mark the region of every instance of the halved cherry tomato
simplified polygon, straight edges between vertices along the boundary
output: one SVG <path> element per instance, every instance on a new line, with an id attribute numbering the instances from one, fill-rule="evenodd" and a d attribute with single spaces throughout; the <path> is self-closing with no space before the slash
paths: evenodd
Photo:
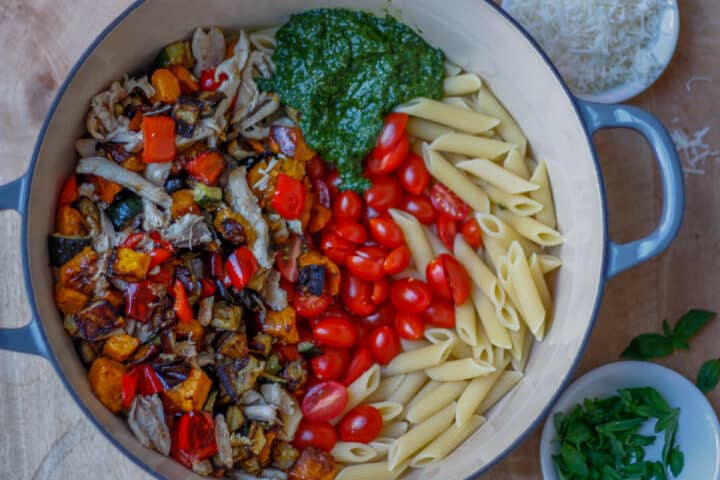
<path id="1" fill-rule="evenodd" d="M 427 264 L 426 271 L 426 276 L 428 284 L 433 292 L 446 299 L 451 300 L 457 305 L 464 303 L 470 295 L 471 285 L 471 280 L 465 268 L 452 255 L 446 254 L 442 254 Z"/>
<path id="2" fill-rule="evenodd" d="M 319 204 L 326 208 L 330 208 L 332 203 L 329 189 L 327 183 L 321 179 L 317 178 L 311 181 L 312 189 L 315 197 L 315 201 Z"/>
<path id="3" fill-rule="evenodd" d="M 407 114 L 393 112 L 386 116 L 384 125 L 378 136 L 375 147 L 371 154 L 372 157 L 381 158 L 389 152 L 400 140 L 405 131 L 408 118 Z"/>
<path id="4" fill-rule="evenodd" d="M 397 274 L 401 272 L 409 266 L 411 258 L 410 251 L 406 245 L 401 245 L 391 251 L 386 257 L 383 266 L 386 274 L 391 275 Z"/>
<path id="5" fill-rule="evenodd" d="M 469 206 L 446 186 L 441 183 L 435 183 L 430 191 L 430 197 L 433 207 L 439 212 L 446 214 L 454 220 L 459 221 L 464 220 L 470 210 Z"/>
<path id="6" fill-rule="evenodd" d="M 348 255 L 353 253 L 355 249 L 355 245 L 351 242 L 340 237 L 336 232 L 326 229 L 322 236 L 320 246 L 323 252 L 331 260 L 337 264 L 344 265 Z"/>
<path id="7" fill-rule="evenodd" d="M 383 266 L 385 255 L 383 250 L 376 247 L 366 246 L 358 249 L 352 254 L 347 255 L 345 259 L 348 270 L 358 278 L 369 281 L 377 281 L 384 277 L 385 273 Z"/>
<path id="8" fill-rule="evenodd" d="M 385 365 L 391 361 L 402 349 L 397 335 L 394 329 L 389 326 L 381 326 L 372 331 L 368 339 L 368 346 L 371 354 L 374 360 L 381 365 Z"/>
<path id="9" fill-rule="evenodd" d="M 443 264 L 441 256 L 439 256 L 427 264 L 425 274 L 427 282 L 434 294 L 439 296 L 448 300 L 452 300 L 452 294 L 447 276 L 447 272 Z"/>
<path id="10" fill-rule="evenodd" d="M 424 311 L 430 305 L 432 298 L 432 291 L 426 283 L 420 280 L 412 278 L 405 278 L 395 281 L 391 287 L 390 298 L 395 308 L 401 311 L 407 311 L 417 313 Z"/>
<path id="11" fill-rule="evenodd" d="M 281 216 L 286 219 L 295 219 L 299 218 L 305 206 L 306 194 L 305 186 L 301 181 L 287 175 L 280 173 L 277 178 L 276 186 L 271 203 L 271 207 Z"/>
<path id="12" fill-rule="evenodd" d="M 457 223 L 449 216 L 443 213 L 441 213 L 438 218 L 436 225 L 438 236 L 442 243 L 451 251 L 453 250 L 454 246 L 455 237 L 457 234 Z"/>
<path id="13" fill-rule="evenodd" d="M 327 167 L 324 161 L 317 156 L 315 156 L 307 162 L 305 169 L 306 169 L 306 173 L 310 178 L 311 180 L 320 179 L 324 178 L 327 173 Z"/>
<path id="14" fill-rule="evenodd" d="M 357 331 L 354 325 L 348 319 L 341 317 L 327 317 L 319 321 L 313 328 L 313 336 L 325 345 L 340 348 L 348 348 L 354 345 L 357 339 Z"/>
<path id="15" fill-rule="evenodd" d="M 383 278 L 373 283 L 373 290 L 371 295 L 371 299 L 375 304 L 379 305 L 383 303 L 389 297 L 390 286 L 389 282 L 387 278 Z"/>
<path id="16" fill-rule="evenodd" d="M 336 169 L 328 174 L 327 178 L 326 178 L 325 182 L 329 190 L 330 196 L 333 200 L 340 192 L 339 187 L 342 181 Z"/>
<path id="17" fill-rule="evenodd" d="M 348 272 L 342 275 L 341 294 L 341 299 L 344 306 L 351 313 L 362 316 L 369 315 L 376 310 L 376 306 L 371 299 L 373 287 L 371 282 L 361 279 Z"/>
<path id="18" fill-rule="evenodd" d="M 385 212 L 387 209 L 396 207 L 402 199 L 403 194 L 401 186 L 397 179 L 391 176 L 384 175 L 373 178 L 371 186 L 364 192 L 364 199 L 368 206 L 378 211 Z"/>
<path id="19" fill-rule="evenodd" d="M 383 423 L 382 416 L 378 409 L 370 405 L 361 405 L 349 411 L 341 420 L 338 426 L 339 436 L 342 441 L 351 442 L 368 443 L 377 437 L 381 430 Z"/>
<path id="20" fill-rule="evenodd" d="M 409 150 L 409 140 L 407 135 L 403 134 L 400 139 L 390 151 L 381 157 L 379 164 L 376 169 L 378 171 L 374 171 L 371 173 L 382 174 L 390 174 L 400 167 L 407 157 Z"/>
<path id="21" fill-rule="evenodd" d="M 366 370 L 372 366 L 373 360 L 370 351 L 366 345 L 360 344 L 353 353 L 345 375 L 342 382 L 345 386 L 349 385 L 355 380 L 363 374 Z"/>
<path id="22" fill-rule="evenodd" d="M 241 246 L 230 255 L 226 261 L 225 266 L 226 271 L 230 278 L 234 287 L 238 290 L 242 290 L 255 273 L 259 267 L 256 259 L 249 247 Z"/>
<path id="23" fill-rule="evenodd" d="M 481 230 L 477 221 L 475 218 L 470 218 L 462 225 L 461 230 L 462 235 L 466 242 L 472 247 L 476 249 L 482 245 L 482 237 Z"/>
<path id="24" fill-rule="evenodd" d="M 224 81 L 228 79 L 227 74 L 221 73 L 219 77 L 219 81 L 215 81 L 215 68 L 208 69 L 202 70 L 200 80 L 200 89 L 203 91 L 216 91 Z"/>
<path id="25" fill-rule="evenodd" d="M 410 194 L 405 196 L 398 206 L 400 209 L 415 216 L 421 224 L 430 224 L 434 222 L 437 216 L 437 213 L 433 207 L 430 198 L 425 195 L 418 195 Z"/>
<path id="26" fill-rule="evenodd" d="M 336 380 L 344 374 L 348 365 L 350 355 L 348 350 L 329 347 L 323 347 L 323 354 L 312 358 L 310 362 L 315 376 L 321 380 Z"/>
<path id="27" fill-rule="evenodd" d="M 295 309 L 297 314 L 303 317 L 312 317 L 323 313 L 328 307 L 330 305 L 331 299 L 329 295 L 322 295 L 318 296 L 298 291 L 296 291 L 293 298 L 293 306 Z"/>
<path id="28" fill-rule="evenodd" d="M 335 428 L 326 422 L 313 422 L 306 419 L 302 419 L 299 424 L 292 443 L 295 448 L 302 450 L 308 447 L 313 447 L 328 452 L 334 448 L 338 438 Z"/>
<path id="29" fill-rule="evenodd" d="M 367 240 L 367 233 L 364 227 L 359 223 L 355 221 L 346 222 L 338 226 L 336 230 L 337 235 L 346 240 L 358 244 L 364 244 Z"/>
<path id="30" fill-rule="evenodd" d="M 398 171 L 397 175 L 399 182 L 403 189 L 409 193 L 419 195 L 427 188 L 430 180 L 430 175 L 426 167 L 423 158 L 413 152 L 410 152 L 406 160 Z"/>
<path id="31" fill-rule="evenodd" d="M 395 329 L 400 337 L 411 340 L 417 340 L 423 336 L 425 329 L 425 324 L 420 314 L 403 311 L 398 311 L 394 319 Z"/>
<path id="32" fill-rule="evenodd" d="M 358 194 L 350 189 L 339 193 L 334 201 L 333 208 L 334 220 L 339 224 L 350 221 L 355 221 L 359 219 L 362 211 L 362 200 Z"/>
<path id="33" fill-rule="evenodd" d="M 278 270 L 284 278 L 290 282 L 296 282 L 299 275 L 299 269 L 297 263 L 297 259 L 302 251 L 302 239 L 296 234 L 291 234 L 286 245 L 279 249 L 276 254 L 276 265 Z"/>
<path id="34" fill-rule="evenodd" d="M 373 330 L 379 326 L 388 325 L 392 325 L 396 312 L 396 311 L 391 302 L 386 302 L 378 307 L 377 311 L 365 316 L 360 317 L 360 325 L 370 330 Z"/>
<path id="35" fill-rule="evenodd" d="M 424 319 L 427 324 L 440 328 L 455 328 L 455 305 L 450 301 L 439 297 L 435 297 L 427 308 L 422 314 Z"/>
<path id="36" fill-rule="evenodd" d="M 405 243 L 405 239 L 402 231 L 392 218 L 387 216 L 383 216 L 369 220 L 370 231 L 372 236 L 380 245 L 391 248 L 399 247 Z"/>
<path id="37" fill-rule="evenodd" d="M 327 421 L 335 417 L 341 413 L 347 404 L 348 396 L 345 386 L 335 381 L 325 381 L 308 389 L 300 407 L 305 418 L 312 421 L 321 422 Z"/>

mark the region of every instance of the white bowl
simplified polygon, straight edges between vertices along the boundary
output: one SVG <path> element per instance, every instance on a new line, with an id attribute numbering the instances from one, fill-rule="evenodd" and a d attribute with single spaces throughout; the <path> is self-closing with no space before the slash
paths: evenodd
<path id="1" fill-rule="evenodd" d="M 604 91 L 591 93 L 573 92 L 578 98 L 588 101 L 607 104 L 624 102 L 644 92 L 661 76 L 669 64 L 676 49 L 680 29 L 679 8 L 676 0 L 668 0 L 668 5 L 662 13 L 658 35 L 656 41 L 651 50 L 658 62 L 658 67 L 654 74 L 643 80 L 632 80 Z M 508 11 L 514 0 L 503 0 L 502 7 Z"/>
<path id="2" fill-rule="evenodd" d="M 647 362 L 626 361 L 609 364 L 591 371 L 574 382 L 562 395 L 547 418 L 541 438 L 540 457 L 544 480 L 554 480 L 558 479 L 552 457 L 558 450 L 558 445 L 554 440 L 557 436 L 553 419 L 555 413 L 567 411 L 587 398 L 607 397 L 615 394 L 621 388 L 648 386 L 652 387 L 662 394 L 671 406 L 681 408 L 676 439 L 678 446 L 684 454 L 684 468 L 678 478 L 693 480 L 711 480 L 720 478 L 720 425 L 712 407 L 706 398 L 695 385 L 679 374 L 667 368 Z M 662 448 L 662 438 L 645 450 L 649 459 L 659 459 L 659 453 Z"/>

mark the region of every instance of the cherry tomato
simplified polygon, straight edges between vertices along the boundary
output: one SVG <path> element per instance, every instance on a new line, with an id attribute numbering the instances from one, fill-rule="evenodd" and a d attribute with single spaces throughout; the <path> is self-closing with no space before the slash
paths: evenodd
<path id="1" fill-rule="evenodd" d="M 373 287 L 372 283 L 361 279 L 348 272 L 342 275 L 341 294 L 342 303 L 348 311 L 356 315 L 363 316 L 369 315 L 376 310 L 376 306 L 371 299 Z"/>
<path id="2" fill-rule="evenodd" d="M 364 227 L 360 223 L 353 221 L 342 224 L 335 228 L 337 235 L 346 240 L 358 244 L 364 244 L 367 240 L 367 233 Z"/>
<path id="3" fill-rule="evenodd" d="M 316 377 L 322 380 L 336 380 L 344 374 L 349 362 L 350 355 L 348 350 L 329 347 L 324 347 L 321 355 L 312 358 L 310 362 L 314 373 Z"/>
<path id="4" fill-rule="evenodd" d="M 401 245 L 391 251 L 386 257 L 383 266 L 386 274 L 391 275 L 397 274 L 401 272 L 409 266 L 411 258 L 410 251 L 406 245 Z"/>
<path id="5" fill-rule="evenodd" d="M 448 249 L 452 251 L 454 247 L 455 236 L 457 235 L 457 222 L 443 212 L 438 217 L 436 225 L 438 236 L 441 241 Z"/>
<path id="6" fill-rule="evenodd" d="M 403 194 L 401 185 L 395 178 L 391 176 L 384 175 L 373 178 L 371 187 L 365 191 L 364 198 L 368 206 L 378 211 L 385 212 L 387 209 L 396 207 L 402 199 Z"/>
<path id="7" fill-rule="evenodd" d="M 341 317 L 328 317 L 319 321 L 313 328 L 313 336 L 325 345 L 340 348 L 348 348 L 355 344 L 357 337 L 357 332 L 355 327 L 348 319 Z"/>
<path id="8" fill-rule="evenodd" d="M 477 221 L 475 218 L 470 218 L 462 225 L 461 230 L 462 235 L 466 242 L 472 247 L 476 249 L 482 245 L 482 237 L 481 230 Z"/>
<path id="9" fill-rule="evenodd" d="M 437 213 L 433 207 L 430 198 L 425 195 L 414 195 L 410 194 L 405 196 L 399 205 L 400 209 L 413 215 L 417 218 L 420 223 L 425 224 L 433 224 L 437 216 Z"/>
<path id="10" fill-rule="evenodd" d="M 388 279 L 383 278 L 373 283 L 373 290 L 371 295 L 371 299 L 375 304 L 379 305 L 383 303 L 388 298 L 390 289 L 390 285 Z"/>
<path id="11" fill-rule="evenodd" d="M 330 172 L 327 177 L 325 182 L 329 190 L 330 195 L 333 200 L 340 192 L 339 187 L 342 181 L 337 170 L 333 170 L 335 171 Z"/>
<path id="12" fill-rule="evenodd" d="M 287 175 L 280 173 L 277 178 L 276 186 L 271 203 L 271 207 L 281 216 L 286 219 L 295 219 L 299 218 L 305 206 L 306 196 L 305 186 L 301 181 Z"/>
<path id="13" fill-rule="evenodd" d="M 442 260 L 442 256 L 439 256 L 427 264 L 425 274 L 427 282 L 434 294 L 439 296 L 448 300 L 452 300 L 452 294 L 445 267 Z"/>
<path id="14" fill-rule="evenodd" d="M 425 165 L 423 158 L 411 151 L 406 160 L 398 171 L 397 175 L 400 185 L 409 193 L 418 195 L 422 193 L 428 186 L 430 179 L 430 175 Z"/>
<path id="15" fill-rule="evenodd" d="M 228 79 L 227 74 L 221 73 L 219 77 L 219 81 L 215 81 L 215 68 L 209 68 L 201 71 L 200 82 L 200 90 L 205 91 L 216 91 L 224 81 Z"/>
<path id="16" fill-rule="evenodd" d="M 358 249 L 352 254 L 347 255 L 345 259 L 348 270 L 358 278 L 369 281 L 377 281 L 383 278 L 385 274 L 383 266 L 385 255 L 383 250 L 376 247 L 366 246 Z"/>
<path id="17" fill-rule="evenodd" d="M 440 328 L 455 328 L 455 306 L 452 302 L 439 297 L 435 297 L 422 315 L 427 324 Z"/>
<path id="18" fill-rule="evenodd" d="M 389 152 L 399 141 L 405 130 L 408 119 L 407 114 L 393 112 L 386 116 L 384 125 L 378 136 L 375 147 L 371 154 L 372 157 L 380 158 Z"/>
<path id="19" fill-rule="evenodd" d="M 361 220 L 366 227 L 369 227 L 369 221 L 374 218 L 377 218 L 383 215 L 384 213 L 374 209 L 374 208 L 365 205 L 363 209 L 363 214 L 362 212 Z"/>
<path id="20" fill-rule="evenodd" d="M 307 174 L 311 180 L 320 179 L 324 178 L 327 173 L 327 167 L 324 161 L 317 156 L 315 156 L 307 163 L 305 169 Z"/>
<path id="21" fill-rule="evenodd" d="M 405 239 L 402 231 L 392 218 L 386 216 L 369 220 L 370 233 L 375 240 L 381 245 L 391 248 L 399 247 L 405 243 Z"/>
<path id="22" fill-rule="evenodd" d="M 371 173 L 380 174 L 388 174 L 393 172 L 398 169 L 405 160 L 409 151 L 409 140 L 407 135 L 403 135 L 400 139 L 390 151 L 380 158 L 379 165 L 368 163 L 368 167 L 372 166 L 375 171 Z"/>
<path id="23" fill-rule="evenodd" d="M 336 232 L 328 230 L 324 232 L 321 239 L 320 246 L 324 254 L 334 262 L 341 265 L 345 264 L 346 256 L 354 252 L 355 246 L 353 243 L 339 236 Z"/>
<path id="24" fill-rule="evenodd" d="M 367 316 L 360 317 L 360 325 L 370 330 L 373 330 L 380 326 L 387 325 L 391 325 L 396 314 L 396 311 L 391 302 L 386 302 L 378 307 L 376 311 Z"/>
<path id="25" fill-rule="evenodd" d="M 423 311 L 430 305 L 432 298 L 432 291 L 428 285 L 422 281 L 412 278 L 405 278 L 395 281 L 391 287 L 390 298 L 392 303 L 398 311 L 405 311 L 419 313 Z"/>
<path id="26" fill-rule="evenodd" d="M 372 331 L 368 339 L 368 346 L 371 354 L 374 360 L 381 365 L 385 365 L 391 361 L 402 349 L 397 335 L 394 329 L 389 326 L 381 326 Z"/>
<path id="27" fill-rule="evenodd" d="M 242 290 L 250 279 L 255 273 L 259 267 L 256 258 L 249 248 L 242 246 L 233 252 L 226 261 L 225 265 L 225 269 L 229 276 L 234 287 L 238 290 Z"/>
<path id="28" fill-rule="evenodd" d="M 316 202 L 326 208 L 330 208 L 332 203 L 331 198 L 330 191 L 328 185 L 322 179 L 316 178 L 311 181 L 312 189 L 315 196 Z"/>
<path id="29" fill-rule="evenodd" d="M 466 301 L 470 294 L 472 286 L 470 277 L 465 267 L 458 262 L 456 258 L 451 255 L 445 254 L 441 255 L 444 268 L 446 272 L 447 278 L 452 296 L 452 299 L 456 305 L 461 305 Z"/>
<path id="30" fill-rule="evenodd" d="M 312 421 L 321 422 L 327 421 L 335 417 L 341 413 L 347 404 L 348 396 L 345 386 L 335 381 L 324 381 L 308 389 L 300 407 L 305 418 Z"/>
<path id="31" fill-rule="evenodd" d="M 361 405 L 349 411 L 341 420 L 338 426 L 339 436 L 342 441 L 349 442 L 353 442 L 368 443 L 377 437 L 382 427 L 383 423 L 382 416 L 378 409 L 370 405 Z"/>
<path id="32" fill-rule="evenodd" d="M 293 298 L 293 306 L 295 309 L 297 314 L 303 317 L 312 317 L 321 314 L 329 306 L 331 299 L 329 295 L 322 295 L 318 296 L 297 291 L 296 291 Z"/>
<path id="33" fill-rule="evenodd" d="M 334 220 L 340 224 L 346 222 L 358 220 L 361 214 L 362 208 L 362 200 L 358 194 L 350 189 L 339 193 L 334 201 L 333 208 Z"/>
<path id="34" fill-rule="evenodd" d="M 306 419 L 302 419 L 299 425 L 292 443 L 295 448 L 302 450 L 308 447 L 314 447 L 327 452 L 333 449 L 338 439 L 335 428 L 326 422 L 313 422 Z"/>
<path id="35" fill-rule="evenodd" d="M 436 210 L 449 216 L 454 220 L 459 221 L 464 220 L 470 210 L 469 206 L 446 186 L 440 183 L 435 183 L 430 191 L 430 198 L 433 206 Z"/>
<path id="36" fill-rule="evenodd" d="M 276 254 L 276 265 L 283 278 L 293 283 L 297 281 L 299 274 L 299 269 L 297 263 L 297 259 L 301 252 L 302 246 L 302 240 L 297 234 L 292 234 L 289 238 L 288 243 L 278 250 Z"/>
<path id="37" fill-rule="evenodd" d="M 342 382 L 346 386 L 350 385 L 355 380 L 363 373 L 372 366 L 373 360 L 370 351 L 366 345 L 360 344 L 352 354 L 348 368 Z"/>
<path id="38" fill-rule="evenodd" d="M 395 329 L 400 337 L 411 340 L 417 340 L 423 336 L 425 329 L 425 324 L 420 314 L 401 311 L 395 315 L 394 321 Z"/>

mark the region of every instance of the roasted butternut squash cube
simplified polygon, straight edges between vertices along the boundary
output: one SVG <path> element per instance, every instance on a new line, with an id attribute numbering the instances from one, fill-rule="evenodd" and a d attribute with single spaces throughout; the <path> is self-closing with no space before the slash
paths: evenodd
<path id="1" fill-rule="evenodd" d="M 287 307 L 280 311 L 276 311 L 268 310 L 262 323 L 262 331 L 281 339 L 287 343 L 293 344 L 299 342 L 299 335 L 296 323 L 296 311 L 291 307 Z"/>
<path id="2" fill-rule="evenodd" d="M 88 225 L 80 212 L 68 205 L 64 205 L 57 211 L 56 218 L 56 230 L 60 235 L 67 236 L 78 236 L 83 237 L 88 234 Z"/>
<path id="3" fill-rule="evenodd" d="M 215 229 L 222 237 L 226 241 L 233 244 L 247 243 L 249 245 L 253 245 L 257 237 L 255 230 L 245 217 L 226 206 L 223 206 L 217 211 L 213 220 L 213 225 Z"/>
<path id="4" fill-rule="evenodd" d="M 221 337 L 219 346 L 217 350 L 219 353 L 235 360 L 241 360 L 247 357 L 248 353 L 248 344 L 246 335 L 243 331 L 238 333 L 232 332 L 226 332 Z"/>
<path id="5" fill-rule="evenodd" d="M 161 394 L 178 409 L 184 411 L 201 410 L 209 393 L 212 383 L 211 379 L 206 375 L 204 371 L 198 368 L 193 368 L 187 378 L 182 382 L 169 390 L 166 390 Z"/>
<path id="6" fill-rule="evenodd" d="M 120 247 L 115 251 L 111 271 L 112 275 L 129 282 L 136 282 L 145 279 L 148 271 L 151 259 L 149 254 L 138 252 L 130 248 Z"/>
<path id="7" fill-rule="evenodd" d="M 98 357 L 92 364 L 89 370 L 88 379 L 92 389 L 99 401 L 114 413 L 119 413 L 122 409 L 122 378 L 126 368 L 121 364 L 109 358 L 103 357 Z"/>
<path id="8" fill-rule="evenodd" d="M 178 322 L 174 328 L 175 333 L 178 339 L 183 340 L 191 340 L 198 346 L 202 345 L 205 332 L 204 328 L 197 319 L 191 319 L 191 322 Z"/>
<path id="9" fill-rule="evenodd" d="M 331 454 L 312 447 L 305 448 L 294 465 L 290 470 L 289 475 L 289 480 L 331 480 L 334 478 L 335 462 Z"/>
<path id="10" fill-rule="evenodd" d="M 131 356 L 139 346 L 141 342 L 138 338 L 137 338 L 124 333 L 110 337 L 103 346 L 103 355 L 119 362 L 123 362 Z"/>
<path id="11" fill-rule="evenodd" d="M 98 257 L 96 253 L 90 246 L 86 247 L 65 264 L 61 266 L 59 274 L 59 283 L 64 287 L 80 291 L 86 294 L 93 294 L 95 286 L 93 280 L 97 272 L 97 265 Z"/>
<path id="12" fill-rule="evenodd" d="M 199 214 L 200 212 L 199 206 L 195 203 L 193 190 L 188 189 L 178 190 L 171 195 L 173 201 L 170 210 L 173 219 L 179 218 L 189 213 Z"/>
<path id="13" fill-rule="evenodd" d="M 298 261 L 298 265 L 300 269 L 309 265 L 323 265 L 325 268 L 325 293 L 326 293 L 332 296 L 337 295 L 339 292 L 341 280 L 341 274 L 337 265 L 325 256 L 315 251 L 309 251 L 299 256 Z"/>
<path id="14" fill-rule="evenodd" d="M 54 296 L 56 304 L 61 311 L 66 315 L 76 313 L 84 308 L 87 304 L 90 298 L 89 296 L 82 292 L 69 288 L 64 287 L 60 282 L 55 285 Z"/>

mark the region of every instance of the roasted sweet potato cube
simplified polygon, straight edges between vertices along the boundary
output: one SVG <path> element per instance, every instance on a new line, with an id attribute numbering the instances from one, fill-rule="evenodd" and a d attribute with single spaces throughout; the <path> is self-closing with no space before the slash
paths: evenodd
<path id="1" fill-rule="evenodd" d="M 103 355 L 119 362 L 123 362 L 129 358 L 139 346 L 141 342 L 138 338 L 137 338 L 124 333 L 110 337 L 103 346 Z"/>
<path id="2" fill-rule="evenodd" d="M 124 300 L 124 295 L 120 291 L 116 290 L 108 289 L 105 294 L 101 299 L 106 300 L 116 309 L 120 309 L 121 306 Z"/>
<path id="3" fill-rule="evenodd" d="M 57 211 L 56 218 L 56 229 L 58 233 L 64 236 L 86 236 L 88 233 L 88 227 L 86 222 L 81 213 L 77 210 L 68 205 L 64 205 Z"/>
<path id="4" fill-rule="evenodd" d="M 101 403 L 114 413 L 119 413 L 122 408 L 122 379 L 125 369 L 123 365 L 109 358 L 103 357 L 98 357 L 92 364 L 89 370 L 88 377 L 89 382 L 94 393 Z"/>
<path id="5" fill-rule="evenodd" d="M 294 465 L 290 470 L 289 475 L 289 480 L 332 480 L 334 476 L 335 466 L 335 462 L 331 454 L 312 447 L 305 448 Z"/>
<path id="6" fill-rule="evenodd" d="M 287 307 L 280 311 L 268 310 L 262 323 L 262 330 L 266 333 L 280 338 L 285 342 L 293 344 L 299 342 L 299 335 L 296 323 L 296 315 L 295 310 L 291 307 Z"/>
<path id="7" fill-rule="evenodd" d="M 82 250 L 70 260 L 60 267 L 59 276 L 59 283 L 64 287 L 80 291 L 86 294 L 93 294 L 95 285 L 93 280 L 97 272 L 97 265 L 98 257 L 94 250 L 88 246 Z"/>
<path id="8" fill-rule="evenodd" d="M 149 254 L 138 252 L 132 249 L 121 247 L 114 252 L 111 271 L 112 275 L 128 282 L 137 282 L 145 279 L 150 263 L 151 259 Z"/>
<path id="9" fill-rule="evenodd" d="M 246 358 L 248 354 L 247 338 L 244 332 L 238 333 L 234 333 L 227 332 L 222 339 L 217 351 L 221 354 L 233 359 L 238 360 Z"/>
<path id="10" fill-rule="evenodd" d="M 197 346 L 201 347 L 205 332 L 204 328 L 200 322 L 193 318 L 190 322 L 178 322 L 174 328 L 176 336 L 179 340 L 192 340 Z"/>
<path id="11" fill-rule="evenodd" d="M 166 390 L 161 394 L 179 410 L 186 411 L 201 410 L 204 404 L 211 387 L 212 383 L 211 379 L 206 375 L 204 371 L 198 368 L 193 368 L 188 376 L 186 380 L 169 390 Z"/>
<path id="12" fill-rule="evenodd" d="M 64 287 L 61 283 L 55 285 L 54 298 L 57 306 L 65 315 L 76 313 L 84 308 L 87 304 L 90 298 L 89 295 L 73 289 Z"/>

